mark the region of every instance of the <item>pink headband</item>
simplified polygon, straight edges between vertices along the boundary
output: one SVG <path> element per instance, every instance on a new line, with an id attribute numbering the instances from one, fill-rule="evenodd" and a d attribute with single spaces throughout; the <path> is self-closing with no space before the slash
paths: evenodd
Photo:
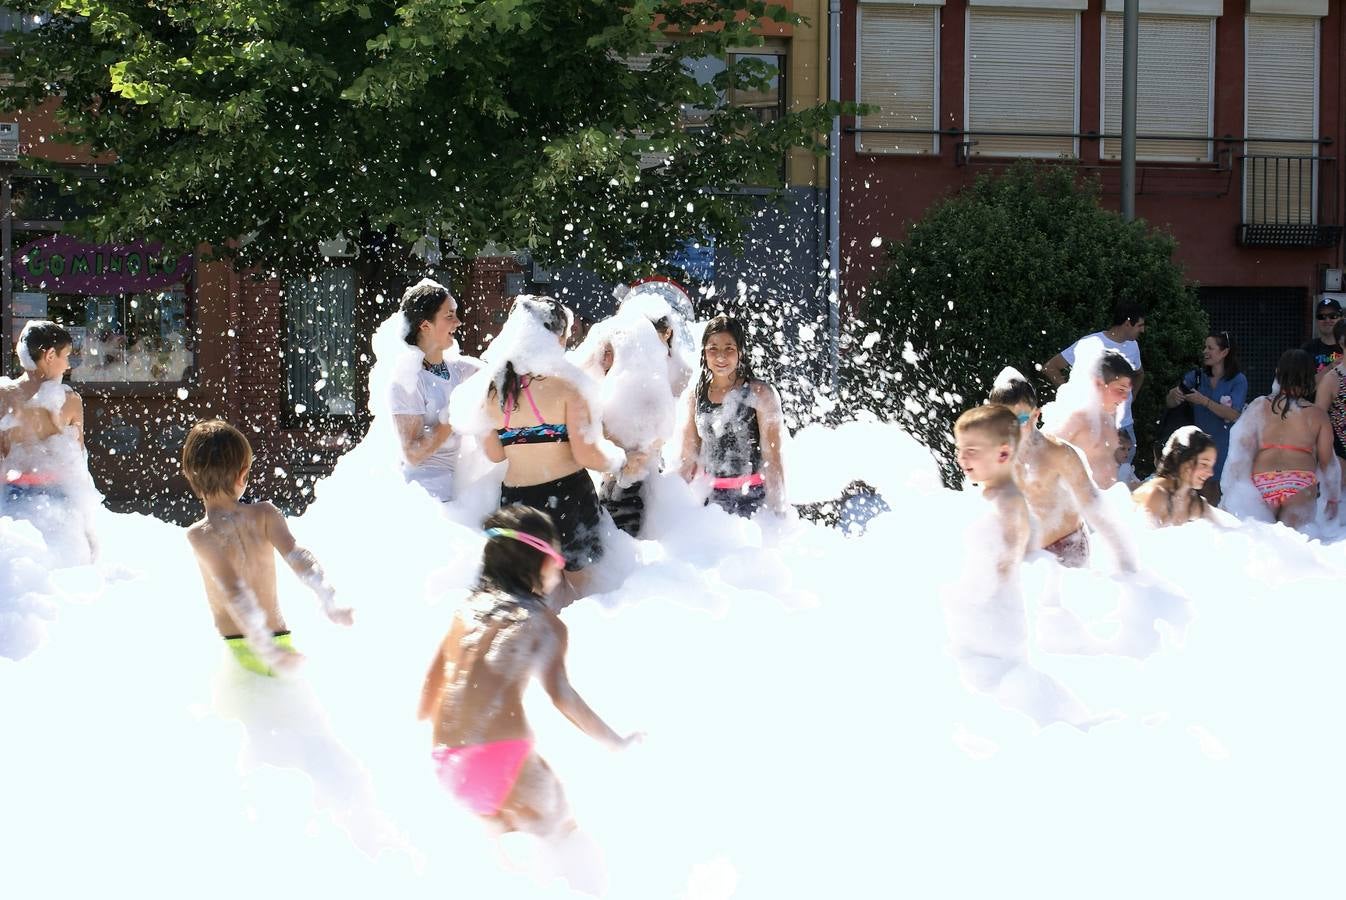
<path id="1" fill-rule="evenodd" d="M 566 565 L 566 559 L 547 542 L 535 536 L 512 529 L 496 528 L 489 528 L 484 532 L 487 537 L 504 537 L 517 540 L 549 556 L 564 569 Z"/>

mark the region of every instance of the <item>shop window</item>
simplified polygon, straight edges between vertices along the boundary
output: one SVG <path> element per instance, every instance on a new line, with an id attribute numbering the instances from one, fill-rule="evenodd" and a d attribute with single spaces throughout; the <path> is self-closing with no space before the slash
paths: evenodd
<path id="1" fill-rule="evenodd" d="M 307 277 L 287 281 L 284 290 L 284 305 L 287 336 L 285 347 L 289 411 L 299 417 L 349 416 L 356 412 L 354 352 L 354 309 L 356 290 L 356 274 L 351 267 L 331 267 Z"/>
<path id="2" fill-rule="evenodd" d="M 93 245 L 60 234 L 16 235 L 14 273 L 16 277 L 9 315 L 11 347 L 29 320 L 48 318 L 67 328 L 74 338 L 70 381 L 83 384 L 184 382 L 196 357 L 190 341 L 189 297 L 184 284 L 193 267 L 190 254 L 165 254 L 158 245 L 141 243 Z"/>

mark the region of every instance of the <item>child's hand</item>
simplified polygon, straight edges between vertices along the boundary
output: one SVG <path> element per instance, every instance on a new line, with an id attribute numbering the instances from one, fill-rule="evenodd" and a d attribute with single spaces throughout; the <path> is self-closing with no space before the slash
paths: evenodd
<path id="1" fill-rule="evenodd" d="M 278 648 L 281 652 L 269 663 L 270 667 L 279 674 L 285 674 L 292 673 L 298 670 L 306 660 L 305 656 L 301 653 L 292 649 Z"/>
<path id="2" fill-rule="evenodd" d="M 629 478 L 638 474 L 647 466 L 649 458 L 649 453 L 645 451 L 632 451 L 627 454 L 626 462 L 620 473 L 621 475 Z"/>
<path id="3" fill-rule="evenodd" d="M 327 616 L 333 623 L 344 626 L 349 626 L 353 625 L 353 609 L 349 607 L 329 607 L 326 611 Z"/>
<path id="4" fill-rule="evenodd" d="M 646 734 L 643 732 L 633 732 L 620 740 L 618 744 L 614 749 L 620 750 L 629 748 L 629 747 L 641 744 L 645 740 Z"/>

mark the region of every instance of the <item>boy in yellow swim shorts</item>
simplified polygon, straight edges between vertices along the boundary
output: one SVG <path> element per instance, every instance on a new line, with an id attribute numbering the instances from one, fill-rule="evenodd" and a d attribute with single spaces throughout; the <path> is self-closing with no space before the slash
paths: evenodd
<path id="1" fill-rule="evenodd" d="M 189 432 L 182 450 L 182 469 L 194 493 L 202 500 L 206 512 L 202 520 L 187 528 L 187 536 L 198 561 L 216 627 L 243 668 L 267 676 L 296 669 L 304 659 L 291 645 L 290 635 L 277 604 L 275 555 L 278 551 L 301 581 L 316 593 L 329 620 L 345 626 L 353 623 L 352 609 L 336 606 L 334 591 L 313 554 L 296 543 L 281 512 L 269 502 L 239 503 L 246 487 L 252 461 L 252 449 L 244 434 L 221 420 L 199 421 Z"/>

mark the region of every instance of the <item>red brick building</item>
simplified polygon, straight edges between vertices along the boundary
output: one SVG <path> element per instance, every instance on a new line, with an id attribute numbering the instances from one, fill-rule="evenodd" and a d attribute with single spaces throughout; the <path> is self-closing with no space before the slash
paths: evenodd
<path id="1" fill-rule="evenodd" d="M 1346 17 L 1340 0 L 1140 0 L 1137 215 L 1175 235 L 1179 257 L 1217 328 L 1237 333 L 1256 388 L 1266 389 L 1276 354 L 1309 337 L 1312 298 L 1325 290 L 1341 290 L 1343 188 L 1341 149 L 1346 142 Z M 1013 158 L 1059 159 L 1101 179 L 1107 204 L 1119 204 L 1122 0 L 848 0 L 842 5 L 842 97 L 878 105 L 879 114 L 843 120 L 841 214 L 843 299 L 860 304 L 884 252 L 872 239 L 899 240 L 930 204 L 971 182 L 976 176 Z"/>

